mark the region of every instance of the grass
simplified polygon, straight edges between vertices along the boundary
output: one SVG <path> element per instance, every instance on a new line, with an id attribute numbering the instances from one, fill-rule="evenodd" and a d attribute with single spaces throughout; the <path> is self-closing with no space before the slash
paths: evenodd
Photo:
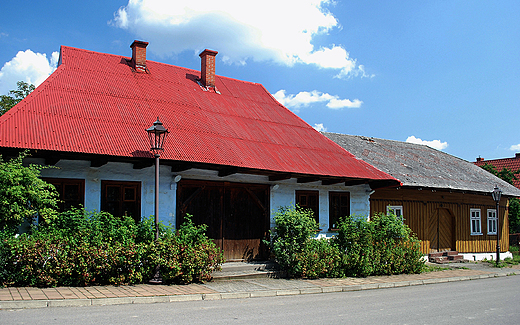
<path id="1" fill-rule="evenodd" d="M 516 265 L 520 264 L 520 259 L 519 246 L 510 246 L 509 252 L 510 250 L 511 254 L 512 252 L 513 258 L 509 258 L 501 259 L 497 266 L 495 262 L 496 261 L 487 261 L 486 259 L 487 262 L 500 268 L 507 267 L 511 267 L 512 265 Z"/>
<path id="2" fill-rule="evenodd" d="M 450 270 L 450 268 L 449 267 L 445 267 L 433 265 L 427 265 L 425 264 L 421 273 L 435 272 L 439 271 Z"/>

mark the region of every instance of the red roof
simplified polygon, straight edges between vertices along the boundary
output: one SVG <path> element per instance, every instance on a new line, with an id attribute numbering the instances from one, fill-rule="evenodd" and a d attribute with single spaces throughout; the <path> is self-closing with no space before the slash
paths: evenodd
<path id="1" fill-rule="evenodd" d="M 476 162 L 473 163 L 478 166 L 482 166 L 486 164 L 494 165 L 496 171 L 499 172 L 504 168 L 508 169 L 512 171 L 516 171 L 520 170 L 520 153 L 518 153 L 512 158 L 506 158 L 489 160 L 485 160 L 482 158 L 478 158 Z M 520 173 L 516 173 L 517 180 L 513 180 L 513 185 L 518 188 L 520 188 Z"/>
<path id="2" fill-rule="evenodd" d="M 158 118 L 170 132 L 160 159 L 205 163 L 270 171 L 380 180 L 397 181 L 393 177 L 358 159 L 321 134 L 276 101 L 262 85 L 216 75 L 216 88 L 220 93 L 207 91 L 195 81 L 200 75 L 200 71 L 150 61 L 146 61 L 148 73 L 137 73 L 129 66 L 129 58 L 62 46 L 59 68 L 25 99 L 0 118 L 0 147 L 22 148 L 128 157 L 151 157 L 146 130 Z"/>

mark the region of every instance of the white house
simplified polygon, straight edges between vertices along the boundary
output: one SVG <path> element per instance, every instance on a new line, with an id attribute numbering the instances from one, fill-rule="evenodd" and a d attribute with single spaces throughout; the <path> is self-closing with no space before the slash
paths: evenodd
<path id="1" fill-rule="evenodd" d="M 4 157 L 14 156 L 23 149 L 30 149 L 32 155 L 27 161 L 59 167 L 44 170 L 42 176 L 57 187 L 63 201 L 63 208 L 82 203 L 87 210 L 105 210 L 117 216 L 127 214 L 137 219 L 154 214 L 155 159 L 151 152 L 146 130 L 158 118 L 169 131 L 160 160 L 159 217 L 162 222 L 178 225 L 187 213 L 192 215 L 195 222 L 208 224 L 208 235 L 221 245 L 228 260 L 265 258 L 265 251 L 261 244 L 272 224 L 272 215 L 281 206 L 296 204 L 312 209 L 319 219 L 322 234 L 329 234 L 337 217 L 350 214 L 370 215 L 369 195 L 374 188 L 400 185 L 398 180 L 360 160 L 315 130 L 275 100 L 262 85 L 215 75 L 215 51 L 206 50 L 201 53 L 201 72 L 146 60 L 146 42 L 133 41 L 131 58 L 62 46 L 58 69 L 30 95 L 0 118 L 0 150 Z"/>

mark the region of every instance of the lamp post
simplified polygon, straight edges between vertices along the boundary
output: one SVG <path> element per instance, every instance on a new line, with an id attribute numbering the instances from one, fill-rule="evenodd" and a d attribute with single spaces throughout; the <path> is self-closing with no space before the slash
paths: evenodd
<path id="1" fill-rule="evenodd" d="M 500 242 L 499 244 L 500 238 L 499 215 L 499 204 L 501 197 L 502 192 L 496 185 L 492 193 L 493 200 L 495 201 L 496 205 L 496 220 L 497 234 L 496 255 L 496 263 L 497 267 L 499 265 L 500 257 Z"/>
<path id="2" fill-rule="evenodd" d="M 156 122 L 153 123 L 153 126 L 147 129 L 148 136 L 150 141 L 150 151 L 154 152 L 155 162 L 155 202 L 154 206 L 155 228 L 155 240 L 157 241 L 159 238 L 158 216 L 159 202 L 159 166 L 160 152 L 164 150 L 163 147 L 168 131 L 159 120 L 159 116 Z M 159 266 L 156 267 L 154 278 L 150 280 L 150 283 L 158 284 L 162 283 L 162 278 L 160 274 Z"/>

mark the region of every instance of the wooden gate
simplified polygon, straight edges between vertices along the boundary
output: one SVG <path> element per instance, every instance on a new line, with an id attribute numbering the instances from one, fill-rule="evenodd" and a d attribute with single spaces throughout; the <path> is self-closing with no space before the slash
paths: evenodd
<path id="1" fill-rule="evenodd" d="M 429 219 L 429 229 L 430 251 L 434 252 L 455 250 L 455 239 L 454 235 L 455 231 L 455 222 L 454 217 L 449 209 L 439 208 L 434 210 L 433 216 Z"/>
<path id="2" fill-rule="evenodd" d="M 208 224 L 207 234 L 223 250 L 226 261 L 239 260 L 266 259 L 267 250 L 262 243 L 262 239 L 266 238 L 269 230 L 269 185 L 186 180 L 182 180 L 178 183 L 177 196 L 177 227 L 182 223 L 186 214 L 190 214 L 195 224 Z"/>

